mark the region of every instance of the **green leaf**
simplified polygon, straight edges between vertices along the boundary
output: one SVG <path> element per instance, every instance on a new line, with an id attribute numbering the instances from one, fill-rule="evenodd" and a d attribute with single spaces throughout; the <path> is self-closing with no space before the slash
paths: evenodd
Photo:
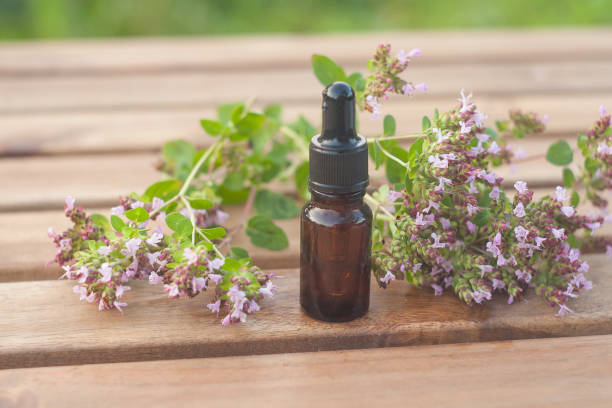
<path id="1" fill-rule="evenodd" d="M 115 230 L 119 232 L 126 226 L 124 222 L 120 217 L 115 215 L 111 215 L 110 220 L 110 222 L 112 226 Z"/>
<path id="2" fill-rule="evenodd" d="M 228 205 L 244 203 L 246 201 L 249 194 L 249 188 L 245 188 L 238 190 L 230 190 L 223 184 L 218 187 L 216 192 L 222 200 L 222 205 Z"/>
<path id="3" fill-rule="evenodd" d="M 441 202 L 443 205 L 449 208 L 454 208 L 455 204 L 454 203 L 453 198 L 451 194 L 445 194 L 442 199 Z"/>
<path id="4" fill-rule="evenodd" d="M 309 172 L 309 163 L 306 161 L 301 164 L 297 168 L 294 176 L 294 180 L 296 188 L 301 198 L 305 199 L 305 200 L 309 198 L 308 182 Z"/>
<path id="5" fill-rule="evenodd" d="M 182 140 L 176 140 L 165 143 L 162 149 L 162 154 L 165 160 L 170 166 L 175 168 L 176 177 L 182 179 L 186 178 L 191 169 L 196 150 L 192 144 Z"/>
<path id="6" fill-rule="evenodd" d="M 137 223 L 141 223 L 149 219 L 149 214 L 145 209 L 141 207 L 137 207 L 137 208 L 132 209 L 125 212 L 125 216 L 129 219 Z"/>
<path id="7" fill-rule="evenodd" d="M 211 240 L 213 240 L 221 238 L 225 236 L 226 232 L 225 228 L 221 227 L 216 227 L 212 228 L 208 228 L 204 229 L 201 230 L 204 235 Z"/>
<path id="8" fill-rule="evenodd" d="M 213 203 L 209 200 L 203 199 L 192 199 L 194 200 L 189 200 L 190 206 L 194 209 L 201 210 L 205 210 L 209 209 L 213 207 Z"/>
<path id="9" fill-rule="evenodd" d="M 385 171 L 388 181 L 393 184 L 400 183 L 404 181 L 406 166 L 402 166 L 394 160 L 387 158 L 385 162 Z M 388 150 L 390 154 L 396 157 L 403 162 L 408 162 L 409 152 L 399 146 L 394 146 Z"/>
<path id="10" fill-rule="evenodd" d="M 487 127 L 485 130 L 485 134 L 489 135 L 493 139 L 499 139 L 499 135 L 493 128 Z M 478 141 L 478 139 L 477 138 L 475 138 L 471 139 L 476 143 L 474 145 L 475 147 Z"/>
<path id="11" fill-rule="evenodd" d="M 489 209 L 482 209 L 478 211 L 473 220 L 474 224 L 478 226 L 478 227 L 482 227 L 486 225 L 489 221 L 490 217 L 490 213 Z"/>
<path id="12" fill-rule="evenodd" d="M 260 214 L 250 218 L 247 225 L 246 232 L 253 244 L 259 247 L 271 250 L 282 250 L 287 248 L 289 244 L 286 234 L 282 229 L 275 225 L 270 217 Z"/>
<path id="13" fill-rule="evenodd" d="M 356 92 L 361 92 L 365 90 L 365 84 L 366 82 L 364 78 L 361 73 L 355 72 L 348 76 L 347 81 L 353 88 Z"/>
<path id="14" fill-rule="evenodd" d="M 237 124 L 236 122 L 236 128 L 241 132 L 249 134 L 255 132 L 260 129 L 266 118 L 265 115 L 250 112 L 242 118 Z"/>
<path id="15" fill-rule="evenodd" d="M 372 160 L 375 164 L 375 168 L 378 170 L 379 167 L 385 163 L 386 157 L 382 152 L 380 148 L 377 143 L 373 142 L 375 143 L 369 143 L 368 150 L 369 148 L 369 154 Z"/>
<path id="16" fill-rule="evenodd" d="M 419 137 L 412 143 L 408 151 L 408 154 L 407 159 L 410 163 L 410 168 L 414 167 L 412 165 L 421 153 L 422 151 L 424 141 L 424 137 Z"/>
<path id="17" fill-rule="evenodd" d="M 154 183 L 146 189 L 143 199 L 147 201 L 151 201 L 155 196 L 165 201 L 170 199 L 178 194 L 183 184 L 180 180 L 172 179 L 174 180 L 166 180 Z"/>
<path id="18" fill-rule="evenodd" d="M 200 122 L 203 129 L 211 136 L 216 136 L 220 134 L 223 128 L 223 124 L 222 123 L 218 121 L 205 119 L 201 119 Z"/>
<path id="19" fill-rule="evenodd" d="M 570 246 L 570 247 L 578 249 L 582 248 L 581 247 L 581 243 L 579 239 L 573 234 L 568 234 L 567 237 L 567 241 Z"/>
<path id="20" fill-rule="evenodd" d="M 377 69 L 377 63 L 375 60 L 371 59 L 367 61 L 366 64 L 367 69 L 371 72 L 375 72 Z"/>
<path id="21" fill-rule="evenodd" d="M 575 179 L 574 173 L 573 173 L 571 169 L 567 168 L 563 168 L 563 183 L 566 188 L 570 188 L 574 185 Z"/>
<path id="22" fill-rule="evenodd" d="M 249 255 L 247 250 L 241 247 L 233 246 L 232 248 L 231 246 L 231 251 L 232 255 L 236 258 L 241 259 L 249 258 Z"/>
<path id="23" fill-rule="evenodd" d="M 384 135 L 385 137 L 394 136 L 396 131 L 396 122 L 393 116 L 388 114 L 384 118 L 383 123 Z"/>
<path id="24" fill-rule="evenodd" d="M 491 202 L 491 199 L 489 195 L 492 190 L 492 189 L 489 188 L 482 190 L 480 198 L 478 202 L 478 206 L 482 208 L 486 208 L 490 206 Z"/>
<path id="25" fill-rule="evenodd" d="M 278 121 L 281 121 L 282 113 L 282 106 L 279 104 L 274 104 L 266 107 L 263 112 L 265 116 L 274 119 Z"/>
<path id="26" fill-rule="evenodd" d="M 235 191 L 242 190 L 244 186 L 244 174 L 241 172 L 233 172 L 228 174 L 223 181 L 223 186 L 230 190 Z"/>
<path id="27" fill-rule="evenodd" d="M 423 116 L 422 121 L 422 130 L 425 131 L 430 128 L 431 128 L 431 123 L 430 119 L 426 116 Z"/>
<path id="28" fill-rule="evenodd" d="M 229 104 L 225 104 L 218 106 L 217 110 L 219 121 L 220 122 L 224 125 L 231 121 L 231 117 L 232 113 L 237 106 L 243 106 L 242 103 L 231 103 Z"/>
<path id="29" fill-rule="evenodd" d="M 590 157 L 586 157 L 584 165 L 586 169 L 590 174 L 594 174 L 597 170 L 599 166 L 597 160 Z"/>
<path id="30" fill-rule="evenodd" d="M 268 216 L 273 219 L 288 219 L 296 217 L 299 213 L 299 209 L 295 201 L 281 194 L 262 189 L 258 191 L 255 196 L 254 203 L 255 208 L 259 214 L 263 214 Z"/>
<path id="31" fill-rule="evenodd" d="M 231 115 L 230 118 L 232 123 L 236 124 L 241 120 L 244 110 L 244 105 L 238 105 L 234 107 L 235 108 L 231 111 Z"/>
<path id="32" fill-rule="evenodd" d="M 301 135 L 306 144 L 310 143 L 311 138 L 317 133 L 316 128 L 306 119 L 302 116 L 299 116 L 295 122 L 289 124 L 289 128 L 290 128 L 300 135 Z"/>
<path id="33" fill-rule="evenodd" d="M 546 159 L 551 163 L 558 166 L 564 166 L 568 165 L 572 162 L 573 158 L 573 152 L 571 148 L 567 142 L 562 140 L 553 144 L 549 147 L 546 155 Z"/>
<path id="34" fill-rule="evenodd" d="M 323 86 L 327 86 L 336 81 L 348 81 L 347 77 L 343 69 L 332 60 L 325 56 L 315 54 L 312 58 L 312 66 L 314 74 L 319 81 Z"/>
<path id="35" fill-rule="evenodd" d="M 116 236 L 113 231 L 113 229 L 110 222 L 109 221 L 105 216 L 100 214 L 95 213 L 90 215 L 90 218 L 93 222 L 95 224 L 103 230 L 105 235 L 109 237 L 110 238 L 115 238 Z"/>
<path id="36" fill-rule="evenodd" d="M 522 139 L 525 138 L 526 135 L 524 130 L 520 128 L 514 128 L 512 131 L 513 136 L 518 139 Z"/>
<path id="37" fill-rule="evenodd" d="M 190 220 L 180 213 L 175 212 L 166 216 L 165 220 L 168 227 L 179 235 L 186 236 L 191 235 L 193 230 L 193 226 Z"/>
<path id="38" fill-rule="evenodd" d="M 580 197 L 578 193 L 575 191 L 571 194 L 570 201 L 570 205 L 574 207 L 575 208 L 577 207 L 580 201 Z"/>

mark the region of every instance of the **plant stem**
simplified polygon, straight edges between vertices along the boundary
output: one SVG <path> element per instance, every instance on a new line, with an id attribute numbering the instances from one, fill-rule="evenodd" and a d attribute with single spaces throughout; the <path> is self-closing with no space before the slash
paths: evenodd
<path id="1" fill-rule="evenodd" d="M 365 201 L 369 202 L 370 203 L 375 207 L 374 209 L 375 211 L 379 210 L 385 214 L 391 220 L 388 220 L 392 222 L 395 220 L 395 216 L 386 209 L 381 203 L 368 193 L 366 193 L 364 197 Z"/>
<path id="2" fill-rule="evenodd" d="M 374 143 L 379 140 L 414 140 L 424 135 L 421 133 L 413 133 L 411 134 L 404 135 L 398 136 L 380 137 L 370 138 L 366 138 L 367 143 Z"/>
<path id="3" fill-rule="evenodd" d="M 309 149 L 304 145 L 303 141 L 300 136 L 293 130 L 286 126 L 282 126 L 280 129 L 281 133 L 282 133 L 294 142 L 294 143 L 298 148 L 300 152 L 301 157 L 305 160 L 309 160 Z"/>
<path id="4" fill-rule="evenodd" d="M 376 139 L 375 142 L 376 144 L 383 153 L 384 154 L 391 159 L 395 161 L 402 166 L 408 168 L 408 164 L 404 162 L 383 148 L 378 139 Z"/>
<path id="5" fill-rule="evenodd" d="M 243 209 L 242 218 L 240 224 L 235 226 L 231 229 L 223 240 L 219 245 L 219 248 L 223 248 L 224 246 L 228 245 L 230 241 L 232 236 L 237 232 L 242 229 L 247 222 L 248 216 L 252 208 L 256 192 L 256 187 L 252 186 L 249 192 L 249 196 L 248 197 L 244 208 Z"/>
<path id="6" fill-rule="evenodd" d="M 198 161 L 189 174 L 186 179 L 181 189 L 178 194 L 181 196 L 185 194 L 191 183 L 203 164 L 217 147 L 217 146 L 222 144 L 225 141 L 222 139 L 217 142 L 209 147 Z"/>

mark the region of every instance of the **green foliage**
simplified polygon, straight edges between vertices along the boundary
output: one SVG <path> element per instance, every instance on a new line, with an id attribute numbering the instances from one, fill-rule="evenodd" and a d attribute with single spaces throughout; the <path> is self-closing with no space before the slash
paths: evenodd
<path id="1" fill-rule="evenodd" d="M 126 226 L 124 222 L 120 217 L 115 215 L 111 215 L 110 220 L 112 226 L 116 231 L 121 232 L 124 227 Z"/>
<path id="2" fill-rule="evenodd" d="M 575 180 L 575 178 L 574 174 L 571 169 L 567 168 L 564 168 L 563 171 L 562 175 L 563 179 L 563 183 L 566 188 L 572 188 L 574 184 Z"/>
<path id="3" fill-rule="evenodd" d="M 213 227 L 215 228 L 210 228 L 202 229 L 201 231 L 208 239 L 213 240 L 221 238 L 225 236 L 226 232 L 225 228 L 221 227 Z"/>
<path id="4" fill-rule="evenodd" d="M 422 130 L 425 131 L 431 128 L 431 123 L 430 119 L 426 116 L 423 116 L 422 121 Z"/>
<path id="5" fill-rule="evenodd" d="M 332 83 L 338 81 L 347 81 L 347 76 L 343 69 L 328 57 L 314 54 L 312 58 L 312 66 L 314 74 L 319 81 L 323 86 L 327 86 Z"/>
<path id="6" fill-rule="evenodd" d="M 396 123 L 395 118 L 391 115 L 387 115 L 384 117 L 383 124 L 383 133 L 385 137 L 394 136 L 396 131 Z"/>
<path id="7" fill-rule="evenodd" d="M 562 140 L 553 144 L 549 147 L 546 155 L 546 159 L 551 163 L 558 166 L 564 166 L 568 165 L 572 162 L 573 158 L 573 152 L 571 148 L 567 142 Z"/>
<path id="8" fill-rule="evenodd" d="M 176 140 L 165 143 L 162 149 L 162 153 L 165 163 L 171 168 L 178 179 L 183 180 L 187 177 L 192 167 L 193 159 L 196 153 L 196 149 L 192 144 L 182 140 Z"/>
<path id="9" fill-rule="evenodd" d="M 155 196 L 166 201 L 177 195 L 181 188 L 183 184 L 180 180 L 164 180 L 153 184 L 146 189 L 144 195 L 140 198 L 145 201 L 150 202 Z"/>
<path id="10" fill-rule="evenodd" d="M 211 136 L 216 136 L 220 134 L 223 129 L 223 125 L 221 122 L 213 120 L 201 119 L 200 123 L 201 123 L 202 128 Z"/>
<path id="11" fill-rule="evenodd" d="M 402 183 L 404 179 L 407 168 L 398 163 L 394 160 L 386 159 L 385 166 L 385 171 L 388 181 L 393 184 Z M 409 158 L 409 152 L 404 149 L 398 145 L 394 145 L 388 150 L 391 154 L 399 159 L 404 162 L 407 162 Z"/>
<path id="12" fill-rule="evenodd" d="M 149 214 L 148 213 L 145 209 L 141 207 L 137 207 L 137 208 L 132 209 L 125 212 L 125 217 L 137 223 L 141 223 L 145 221 L 149 218 Z"/>
<path id="13" fill-rule="evenodd" d="M 168 227 L 178 235 L 186 237 L 192 234 L 193 229 L 193 225 L 190 220 L 183 215 L 177 212 L 166 215 L 165 221 Z"/>
<path id="14" fill-rule="evenodd" d="M 265 215 L 260 214 L 250 218 L 247 225 L 246 232 L 253 244 L 263 248 L 276 251 L 286 249 L 289 245 L 287 237 L 284 231 L 273 223 L 272 219 Z"/>
<path id="15" fill-rule="evenodd" d="M 267 215 L 269 217 L 273 219 L 287 219 L 296 217 L 299 211 L 298 207 L 295 201 L 281 194 L 270 191 L 266 189 L 258 190 L 255 196 L 254 203 L 255 208 L 259 214 Z"/>

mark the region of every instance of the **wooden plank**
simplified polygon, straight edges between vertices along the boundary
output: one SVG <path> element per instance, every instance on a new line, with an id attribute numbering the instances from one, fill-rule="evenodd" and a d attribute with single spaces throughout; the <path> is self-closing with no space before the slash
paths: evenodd
<path id="1" fill-rule="evenodd" d="M 46 112 L 6 115 L 0 121 L 0 156 L 42 154 L 71 154 L 143 151 L 155 151 L 166 141 L 181 138 L 205 146 L 211 141 L 199 126 L 199 118 L 216 118 L 215 108 L 194 106 L 177 109 L 129 109 L 113 111 L 63 112 Z M 482 111 L 490 115 L 487 123 L 493 124 L 494 120 L 507 118 L 509 108 L 517 108 L 549 115 L 551 119 L 547 126 L 549 136 L 575 136 L 577 132 L 584 131 L 598 118 L 597 108 L 608 100 L 608 106 L 612 106 L 612 92 L 609 96 L 601 95 L 577 94 L 562 97 L 537 95 L 486 97 L 477 95 L 475 100 Z M 392 98 L 383 110 L 397 117 L 397 134 L 407 134 L 419 130 L 422 115 L 431 115 L 436 106 L 442 111 L 453 107 L 456 102 L 455 97 L 439 97 L 424 95 L 414 99 Z M 318 127 L 321 123 L 320 102 L 314 101 L 307 103 L 285 105 L 283 118 L 287 121 L 292 121 L 302 113 Z M 373 121 L 366 115 L 361 115 L 360 125 L 363 135 L 373 136 L 379 133 L 382 126 L 381 121 Z M 318 97 L 317 87 L 312 87 L 313 97 Z"/>
<path id="2" fill-rule="evenodd" d="M 152 167 L 159 155 L 146 153 L 132 153 L 128 154 L 66 156 L 59 160 L 52 156 L 13 158 L 0 161 L 0 173 L 3 179 L 3 188 L 11 193 L 0 202 L 0 211 L 18 211 L 60 208 L 67 195 L 73 195 L 84 207 L 108 207 L 116 205 L 118 196 L 128 194 L 133 191 L 141 192 L 149 185 L 163 177 Z M 517 173 L 506 166 L 498 168 L 495 173 L 505 178 L 504 186 L 511 186 L 516 179 L 525 179 L 531 187 L 554 186 L 561 184 L 561 173 L 558 168 L 546 163 L 544 158 L 520 163 Z M 382 174 L 371 169 L 371 186 L 380 185 L 385 180 Z M 277 183 L 274 187 L 285 193 L 294 193 L 295 189 L 292 183 Z M 540 142 L 533 145 L 545 149 L 550 143 Z M 536 149 L 526 150 L 531 154 Z"/>
<path id="3" fill-rule="evenodd" d="M 0 74 L 7 76 L 96 74 L 109 72 L 159 72 L 177 70 L 247 70 L 302 66 L 307 65 L 311 54 L 315 52 L 332 56 L 343 64 L 362 62 L 380 42 L 391 43 L 395 49 L 421 47 L 427 56 L 426 63 L 439 64 L 462 60 L 478 63 L 488 62 L 505 63 L 518 61 L 551 60 L 559 61 L 594 60 L 604 58 L 612 53 L 612 46 L 608 40 L 612 34 L 609 28 L 537 29 L 505 30 L 373 32 L 354 34 L 327 33 L 322 35 L 275 35 L 190 38 L 154 38 L 53 41 L 37 42 L 26 41 L 4 42 L 0 48 Z"/>
<path id="4" fill-rule="evenodd" d="M 285 407 L 340 406 L 344 407 L 399 406 L 407 404 L 414 407 L 436 406 L 469 407 L 568 407 L 572 406 L 607 407 L 612 396 L 612 336 L 589 336 L 558 339 L 524 340 L 470 344 L 304 353 L 235 357 L 19 369 L 0 371 L 0 381 L 4 386 L 0 398 L 10 406 L 26 406 L 25 402 L 34 401 L 41 406 L 74 406 L 86 401 L 90 407 L 124 406 L 137 400 L 140 405 L 153 407 L 174 405 L 200 407 L 203 399 L 191 397 L 205 394 L 207 406 Z M 502 390 L 511 390 L 504 396 Z"/>
<path id="5" fill-rule="evenodd" d="M 370 311 L 366 316 L 345 324 L 337 324 L 314 321 L 300 310 L 298 299 L 298 270 L 278 270 L 278 295 L 262 303 L 262 310 L 249 318 L 248 323 L 227 328 L 220 326 L 219 319 L 204 309 L 208 296 L 187 300 L 169 300 L 160 287 L 141 282 L 131 283 L 132 289 L 125 297 L 129 305 L 122 316 L 119 312 L 98 312 L 96 305 L 80 304 L 78 298 L 71 290 L 73 283 L 65 281 L 48 281 L 4 283 L 0 285 L 0 368 L 10 368 L 225 356 L 379 347 L 591 335 L 612 334 L 612 280 L 608 279 L 608 262 L 603 255 L 586 256 L 591 265 L 589 277 L 594 283 L 594 290 L 570 303 L 576 314 L 558 319 L 548 304 L 530 294 L 527 302 L 507 306 L 505 298 L 497 297 L 487 305 L 468 307 L 449 293 L 437 298 L 430 291 L 416 290 L 404 282 L 397 282 L 384 292 L 373 282 Z"/>
<path id="6" fill-rule="evenodd" d="M 0 257 L 3 261 L 0 265 L 0 282 L 24 281 L 56 279 L 63 273 L 56 264 L 45 266 L 54 256 L 55 248 L 47 236 L 47 229 L 50 225 L 57 231 L 63 231 L 71 225 L 58 205 L 57 209 L 44 211 L 0 213 Z M 289 240 L 289 248 L 282 251 L 270 251 L 260 248 L 254 247 L 244 232 L 237 233 L 232 240 L 232 245 L 244 247 L 251 255 L 255 264 L 266 269 L 294 268 L 299 266 L 299 227 L 298 218 L 275 221 L 286 233 Z M 238 224 L 242 217 L 242 206 L 231 206 L 224 209 L 230 214 L 227 226 L 231 227 Z M 604 224 L 604 226 L 596 231 L 594 235 L 608 237 L 612 236 L 612 224 Z M 109 208 L 86 208 L 87 213 L 99 213 L 109 216 Z M 550 188 L 534 189 L 534 197 L 540 197 L 553 192 Z M 580 206 L 579 210 L 583 215 L 592 211 L 596 212 L 595 208 L 587 203 Z"/>
<path id="7" fill-rule="evenodd" d="M 251 97 L 256 97 L 263 102 L 302 103 L 309 100 L 316 105 L 320 100 L 320 85 L 307 64 L 301 69 L 288 70 L 274 69 L 259 71 L 203 73 L 193 72 L 185 73 L 139 74 L 86 77 L 72 76 L 33 78 L 29 77 L 0 79 L 0 93 L 4 96 L 0 102 L 0 114 L 37 112 L 82 111 L 101 109 L 113 111 L 128 108 L 157 108 L 167 106 L 215 106 L 221 101 L 245 99 Z M 454 66 L 425 66 L 417 64 L 411 66 L 404 76 L 414 81 L 429 83 L 429 95 L 455 98 L 461 88 L 472 90 L 478 95 L 518 95 L 533 94 L 556 95 L 572 93 L 599 95 L 601 99 L 610 99 L 612 88 L 609 78 L 612 73 L 612 60 L 608 61 L 555 63 L 473 64 Z"/>
<path id="8" fill-rule="evenodd" d="M 62 273 L 60 268 L 54 264 L 46 266 L 48 262 L 54 258 L 55 247 L 47 237 L 47 228 L 53 226 L 56 232 L 62 231 L 70 226 L 70 222 L 63 214 L 61 208 L 49 211 L 0 213 L 0 259 L 4 259 L 0 266 L 0 282 L 15 281 L 24 281 L 48 279 L 57 279 Z M 270 251 L 252 246 L 244 231 L 237 233 L 232 240 L 232 245 L 246 248 L 252 257 L 255 264 L 265 269 L 291 268 L 298 267 L 299 251 L 299 225 L 297 218 L 288 220 L 279 220 L 275 222 L 288 233 L 289 247 L 282 251 Z M 230 216 L 227 226 L 229 228 L 240 223 L 243 213 L 242 207 L 233 206 L 226 208 Z M 89 213 L 99 213 L 109 216 L 109 208 L 85 209 Z"/>

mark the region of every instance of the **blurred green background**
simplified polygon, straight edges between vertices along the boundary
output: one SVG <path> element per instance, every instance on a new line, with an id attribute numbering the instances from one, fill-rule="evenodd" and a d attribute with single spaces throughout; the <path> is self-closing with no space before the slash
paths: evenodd
<path id="1" fill-rule="evenodd" d="M 289 1 L 277 0 L 219 0 L 215 1 L 177 0 L 0 0 L 0 39 L 88 37 L 217 34 L 283 32 L 317 32 L 394 29 L 428 29 L 502 27 L 530 27 L 606 25 L 612 24 L 612 0 L 491 0 L 487 1 L 465 0 L 314 0 Z"/>

